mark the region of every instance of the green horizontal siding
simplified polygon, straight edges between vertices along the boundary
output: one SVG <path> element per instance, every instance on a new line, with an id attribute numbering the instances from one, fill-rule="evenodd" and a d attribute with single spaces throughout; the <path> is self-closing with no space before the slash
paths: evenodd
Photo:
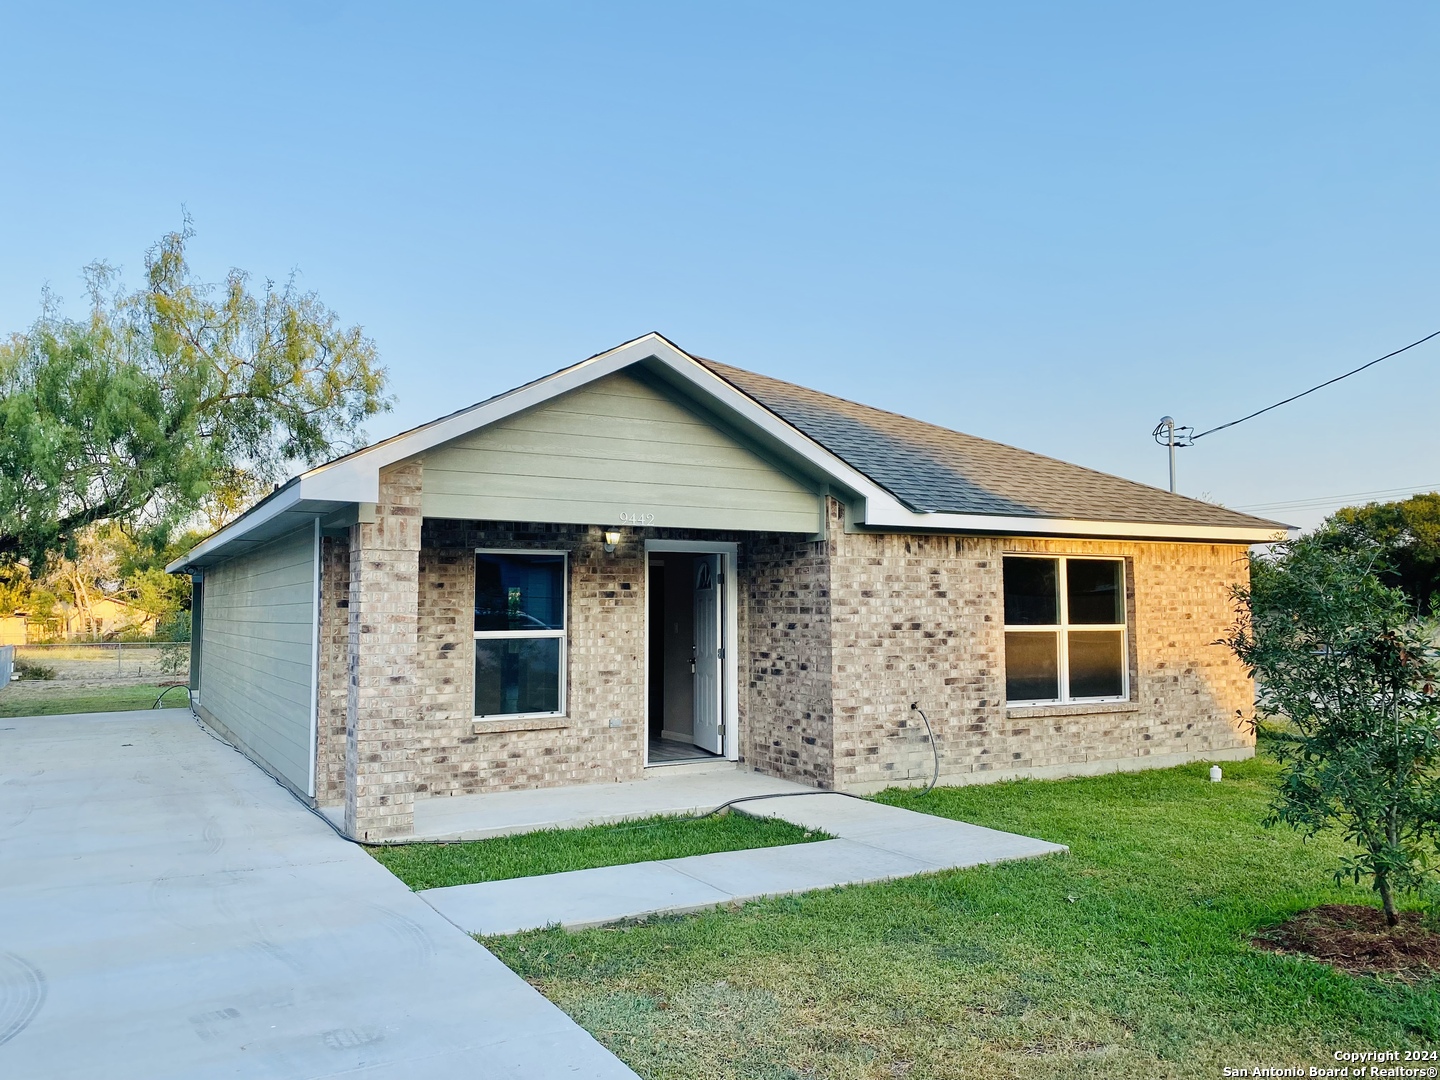
<path id="1" fill-rule="evenodd" d="M 622 372 L 430 451 L 424 461 L 423 512 L 427 517 L 616 524 L 620 514 L 654 514 L 656 526 L 815 533 L 821 529 L 818 494 L 660 391 Z"/>
<path id="2" fill-rule="evenodd" d="M 200 702 L 246 750 L 301 791 L 309 790 L 314 606 L 314 529 L 307 526 L 209 570 L 204 577 L 204 609 L 200 688 Z"/>

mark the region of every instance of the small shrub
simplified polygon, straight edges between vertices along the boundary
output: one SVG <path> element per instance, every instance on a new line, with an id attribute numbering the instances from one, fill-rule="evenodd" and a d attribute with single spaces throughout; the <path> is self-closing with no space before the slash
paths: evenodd
<path id="1" fill-rule="evenodd" d="M 159 621 L 155 629 L 154 640 L 158 641 L 179 642 L 189 642 L 191 638 L 191 613 L 187 610 L 181 610 Z"/>
<path id="2" fill-rule="evenodd" d="M 159 665 L 162 671 L 171 675 L 177 675 L 188 669 L 190 658 L 190 644 L 188 640 L 177 642 L 169 642 L 161 644 L 159 648 Z"/>
<path id="3" fill-rule="evenodd" d="M 190 657 L 191 625 L 191 613 L 187 610 L 182 610 L 162 621 L 156 628 L 156 640 L 165 642 L 160 649 L 160 666 L 163 671 L 174 676 L 188 669 Z"/>
<path id="4" fill-rule="evenodd" d="M 14 661 L 13 672 L 23 680 L 48 681 L 56 679 L 56 668 L 33 661 L 18 658 Z"/>

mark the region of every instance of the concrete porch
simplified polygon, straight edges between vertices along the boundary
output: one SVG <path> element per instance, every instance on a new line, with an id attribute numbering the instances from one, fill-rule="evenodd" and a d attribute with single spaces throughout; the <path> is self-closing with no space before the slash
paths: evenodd
<path id="1" fill-rule="evenodd" d="M 663 815 L 702 814 L 732 799 L 751 796 L 814 791 L 810 787 L 760 774 L 726 761 L 651 767 L 640 780 L 417 799 L 414 805 L 414 840 L 478 840 L 545 829 L 569 829 Z M 343 807 L 327 808 L 325 814 L 338 825 L 343 825 Z"/>

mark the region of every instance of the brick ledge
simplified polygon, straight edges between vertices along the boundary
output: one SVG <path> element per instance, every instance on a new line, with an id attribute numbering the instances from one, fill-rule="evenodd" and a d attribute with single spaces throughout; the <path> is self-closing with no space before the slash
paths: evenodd
<path id="1" fill-rule="evenodd" d="M 567 728 L 570 724 L 568 717 L 541 717 L 543 718 L 497 719 L 477 719 L 472 721 L 472 733 L 477 734 L 558 729 Z"/>
<path id="2" fill-rule="evenodd" d="M 1140 702 L 1130 701 L 1103 702 L 1060 705 L 1006 707 L 1006 719 L 1038 718 L 1138 712 L 1141 707 Z"/>

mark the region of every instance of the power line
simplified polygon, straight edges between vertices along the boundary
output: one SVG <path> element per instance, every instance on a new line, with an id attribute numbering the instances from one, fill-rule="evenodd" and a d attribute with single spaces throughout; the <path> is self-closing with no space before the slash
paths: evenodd
<path id="1" fill-rule="evenodd" d="M 1440 335 L 1440 329 L 1401 348 L 1370 361 L 1354 369 L 1271 405 L 1235 420 L 1214 427 L 1188 437 L 1187 445 L 1202 437 L 1232 427 L 1296 400 L 1365 370 L 1385 360 L 1405 352 Z"/>
<path id="2" fill-rule="evenodd" d="M 1440 490 L 1440 484 L 1429 484 L 1359 492 L 1329 496 L 1320 496 L 1303 499 L 1262 504 L 1249 504 L 1231 508 L 1240 511 L 1277 511 L 1322 508 L 1332 505 L 1343 505 L 1352 500 L 1391 496 L 1410 495 Z"/>
<path id="3" fill-rule="evenodd" d="M 1440 336 L 1440 329 L 1420 339 L 1292 396 L 1234 420 L 1197 433 L 1190 426 L 1178 425 L 1171 416 L 1164 416 L 1152 432 L 1152 436 L 1157 443 L 1167 448 L 1169 453 L 1170 492 L 1176 493 L 1176 449 L 1195 445 L 1195 441 L 1207 435 L 1227 429 L 1264 414 L 1359 373 L 1383 361 L 1403 353 Z"/>

